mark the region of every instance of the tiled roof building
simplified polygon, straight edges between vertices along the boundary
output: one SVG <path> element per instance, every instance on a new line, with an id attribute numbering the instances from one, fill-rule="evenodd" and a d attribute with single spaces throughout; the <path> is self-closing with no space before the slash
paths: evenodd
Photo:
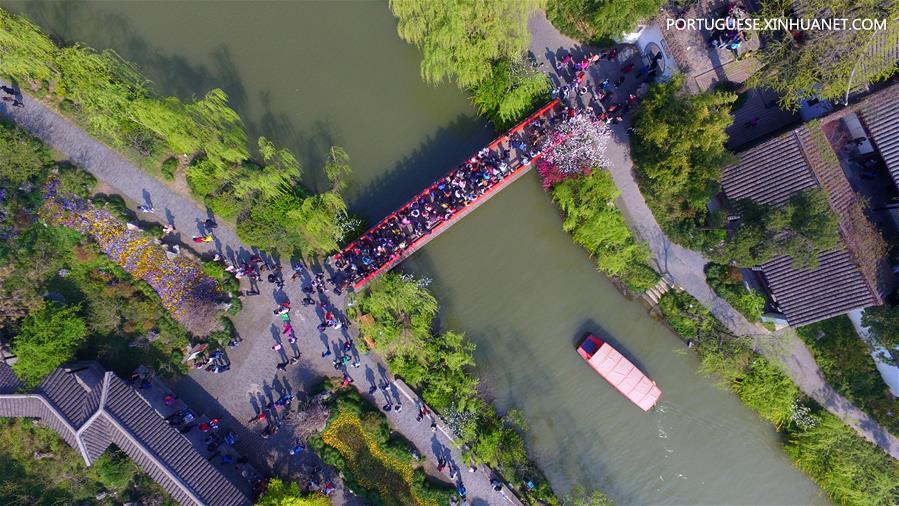
<path id="1" fill-rule="evenodd" d="M 790 324 L 800 326 L 863 308 L 882 304 L 892 285 L 890 272 L 885 257 L 867 246 L 871 243 L 865 239 L 874 233 L 879 240 L 879 234 L 867 218 L 824 132 L 818 127 L 806 125 L 739 153 L 739 162 L 724 169 L 722 181 L 723 192 L 729 200 L 748 199 L 758 203 L 776 206 L 784 204 L 793 195 L 812 188 L 824 188 L 830 205 L 840 219 L 840 230 L 843 246 L 836 250 L 821 252 L 818 257 L 819 265 L 813 269 L 796 268 L 788 256 L 777 257 L 759 266 L 771 295 Z"/>
<path id="2" fill-rule="evenodd" d="M 134 389 L 111 372 L 106 372 L 95 362 L 74 365 L 56 370 L 31 393 L 17 393 L 23 386 L 7 364 L 0 362 L 0 416 L 38 418 L 57 431 L 63 439 L 80 453 L 89 466 L 112 444 L 118 446 L 181 504 L 192 505 L 235 506 L 249 505 L 250 501 L 242 492 L 213 466 Z"/>

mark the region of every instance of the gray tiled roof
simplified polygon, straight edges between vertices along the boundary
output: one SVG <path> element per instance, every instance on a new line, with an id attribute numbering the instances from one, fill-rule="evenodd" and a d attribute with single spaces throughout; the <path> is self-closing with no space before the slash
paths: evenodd
<path id="1" fill-rule="evenodd" d="M 895 84 L 887 88 L 875 93 L 854 107 L 875 146 L 881 155 L 894 182 L 899 186 L 899 84 Z"/>
<path id="2" fill-rule="evenodd" d="M 880 277 L 882 259 L 850 250 L 861 243 L 853 234 L 855 229 L 847 226 L 851 221 L 849 217 L 856 200 L 854 192 L 838 164 L 828 162 L 829 154 L 820 153 L 809 129 L 804 126 L 772 139 L 738 154 L 739 162 L 723 169 L 722 189 L 729 200 L 747 199 L 767 205 L 782 205 L 793 195 L 807 189 L 823 187 L 827 192 L 829 204 L 841 219 L 841 236 L 843 244 L 839 249 L 819 254 L 819 266 L 814 270 L 795 268 L 791 258 L 783 256 L 764 263 L 761 267 L 772 296 L 777 302 L 790 325 L 799 326 L 842 314 L 851 310 L 883 303 L 881 291 L 888 285 Z"/>
<path id="3" fill-rule="evenodd" d="M 857 309 L 876 305 L 880 303 L 869 289 L 861 273 L 853 263 L 848 251 L 844 249 L 819 253 L 819 267 L 810 270 L 793 268 L 791 257 L 781 256 L 762 265 L 763 272 L 771 291 L 790 324 L 796 326 L 804 325 L 825 319 Z"/>
<path id="4" fill-rule="evenodd" d="M 64 440 L 80 452 L 89 466 L 110 444 L 115 443 L 146 472 L 157 481 L 181 504 L 205 504 L 217 506 L 241 506 L 250 504 L 248 498 L 213 466 L 135 390 L 111 372 L 104 372 L 95 362 L 75 367 L 57 369 L 31 394 L 14 393 L 21 385 L 7 364 L 0 364 L 0 417 L 18 417 L 39 418 L 57 431 Z"/>
<path id="5" fill-rule="evenodd" d="M 739 162 L 723 169 L 722 189 L 730 200 L 749 199 L 759 203 L 770 205 L 779 205 L 784 203 L 794 194 L 809 188 L 817 187 L 818 183 L 806 160 L 803 155 L 798 131 L 794 130 L 738 154 Z"/>
<path id="6" fill-rule="evenodd" d="M 8 394 L 17 392 L 24 386 L 23 382 L 16 376 L 12 368 L 4 362 L 0 361 L 0 394 Z"/>

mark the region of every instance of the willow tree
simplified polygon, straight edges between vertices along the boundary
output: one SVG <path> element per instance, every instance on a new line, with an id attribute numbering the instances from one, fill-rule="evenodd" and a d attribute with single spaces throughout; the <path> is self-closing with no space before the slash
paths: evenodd
<path id="1" fill-rule="evenodd" d="M 845 18 L 851 20 L 873 19 L 886 21 L 886 30 L 829 30 L 783 31 L 772 33 L 758 54 L 762 69 L 750 79 L 750 84 L 770 88 L 782 94 L 780 105 L 785 108 L 798 109 L 800 99 L 814 95 L 830 100 L 842 100 L 850 91 L 891 76 L 898 70 L 896 52 L 899 45 L 899 3 L 873 0 L 765 0 L 761 18 L 800 17 L 804 19 L 819 18 Z"/>
<path id="2" fill-rule="evenodd" d="M 682 88 L 682 77 L 678 76 L 670 81 L 652 86 L 637 110 L 634 120 L 635 133 L 633 147 L 635 169 L 642 192 L 664 231 L 676 242 L 695 248 L 703 247 L 708 241 L 699 229 L 706 226 L 709 215 L 706 204 L 718 189 L 723 167 L 733 159 L 725 147 L 728 136 L 726 130 L 731 124 L 730 106 L 736 98 L 733 94 L 708 92 L 696 95 L 689 94 Z"/>
<path id="3" fill-rule="evenodd" d="M 516 59 L 527 49 L 529 41 L 527 22 L 529 15 L 540 6 L 540 0 L 521 0 L 513 2 L 506 0 L 449 0 L 439 1 L 405 0 L 389 0 L 390 8 L 399 20 L 398 31 L 401 38 L 419 47 L 422 51 L 421 75 L 426 82 L 434 84 L 454 80 L 461 88 L 470 88 L 491 76 L 493 62 L 504 59 Z"/>
<path id="4" fill-rule="evenodd" d="M 653 18 L 658 12 L 664 2 L 660 0 L 548 0 L 547 5 L 547 16 L 554 26 L 566 35 L 581 41 L 594 44 L 607 44 L 610 39 L 616 38 L 632 30 L 640 20 Z"/>

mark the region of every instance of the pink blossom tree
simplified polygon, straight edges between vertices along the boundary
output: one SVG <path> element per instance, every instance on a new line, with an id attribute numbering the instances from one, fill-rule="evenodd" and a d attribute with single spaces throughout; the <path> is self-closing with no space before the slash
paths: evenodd
<path id="1" fill-rule="evenodd" d="M 543 180 L 544 189 L 549 189 L 557 182 L 587 174 L 593 169 L 605 165 L 606 160 L 604 155 L 610 135 L 610 130 L 606 124 L 595 119 L 592 114 L 581 113 L 552 127 L 542 140 L 540 146 L 543 155 L 536 165 Z"/>

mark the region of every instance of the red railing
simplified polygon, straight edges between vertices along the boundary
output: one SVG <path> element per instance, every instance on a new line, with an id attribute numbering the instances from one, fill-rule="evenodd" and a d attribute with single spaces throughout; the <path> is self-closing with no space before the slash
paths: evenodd
<path id="1" fill-rule="evenodd" d="M 353 285 L 355 289 L 359 289 L 375 277 L 388 270 L 413 253 L 425 243 L 437 236 L 445 228 L 461 219 L 483 202 L 515 180 L 516 176 L 530 167 L 543 155 L 542 151 L 531 158 L 527 164 L 523 164 L 512 171 L 501 181 L 492 186 L 467 206 L 456 212 L 451 218 L 440 222 L 416 240 L 406 248 L 394 255 L 380 267 L 373 271 Z M 491 150 L 514 135 L 522 130 L 533 121 L 545 115 L 562 102 L 556 98 L 522 121 L 489 144 L 487 148 Z M 399 208 L 401 210 L 411 205 L 434 188 L 437 182 L 413 197 Z M 396 210 L 384 218 L 366 232 L 362 237 L 368 235 L 397 215 Z M 339 258 L 348 253 L 356 246 L 355 240 L 334 258 Z M 440 178 L 450 175 L 457 169 L 453 168 Z"/>

